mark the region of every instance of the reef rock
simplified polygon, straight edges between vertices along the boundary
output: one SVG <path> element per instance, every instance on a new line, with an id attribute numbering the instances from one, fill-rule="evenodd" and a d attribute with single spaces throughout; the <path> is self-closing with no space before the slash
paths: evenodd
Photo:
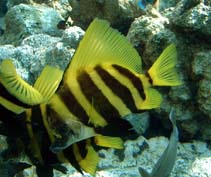
<path id="1" fill-rule="evenodd" d="M 209 36 L 211 35 L 211 22 L 210 24 L 211 18 L 210 14 L 211 12 L 211 7 L 207 5 L 203 2 L 199 0 L 181 0 L 176 6 L 176 7 L 172 9 L 172 13 L 168 16 L 172 23 L 174 25 L 179 29 L 182 31 L 187 32 L 195 32 L 202 35 Z"/>
<path id="2" fill-rule="evenodd" d="M 112 149 L 104 150 L 100 150 L 99 153 L 101 159 L 97 169 L 96 177 L 136 177 L 140 175 L 137 168 L 141 166 L 150 172 L 168 144 L 168 139 L 165 137 L 159 137 L 148 139 L 148 140 L 141 136 L 135 140 L 129 140 L 125 142 L 125 149 L 121 151 Z M 170 177 L 181 176 L 189 177 L 198 176 L 211 176 L 210 168 L 211 158 L 211 151 L 208 147 L 206 143 L 199 141 L 195 141 L 191 143 L 179 143 L 178 148 L 177 156 L 174 168 L 170 176 Z M 59 176 L 68 177 L 92 177 L 86 173 L 83 175 L 77 172 L 70 166 L 68 166 L 69 175 L 64 175 L 57 171 L 54 171 L 55 177 Z M 34 168 L 30 168 L 23 171 L 24 174 L 29 174 L 33 173 Z"/>
<path id="3" fill-rule="evenodd" d="M 34 83 L 35 80 L 38 76 L 46 64 L 48 65 L 60 67 L 63 71 L 67 66 L 75 51 L 74 47 L 75 48 L 78 44 L 84 33 L 85 32 L 78 27 L 71 27 L 64 30 L 61 37 L 55 37 L 45 34 L 34 34 L 27 37 L 21 41 L 19 46 L 15 47 L 14 45 L 4 45 L 0 46 L 0 60 L 7 58 L 11 58 L 15 64 L 18 72 L 24 79 L 30 83 Z"/>
<path id="4" fill-rule="evenodd" d="M 196 136 L 197 137 L 203 137 L 203 139 L 210 140 L 210 136 L 206 136 L 205 132 L 209 132 L 208 124 L 209 126 L 211 112 L 210 111 L 211 105 L 210 94 L 210 74 L 211 69 L 210 62 L 210 23 L 211 19 L 210 6 L 203 1 L 196 1 L 180 0 L 175 7 L 170 7 L 156 14 L 149 8 L 145 15 L 143 15 L 133 21 L 129 30 L 127 37 L 140 53 L 144 62 L 147 66 L 148 69 L 162 50 L 170 43 L 176 43 L 178 54 L 178 65 L 177 69 L 180 71 L 180 75 L 183 81 L 183 85 L 166 89 L 160 89 L 164 96 L 164 100 L 161 109 L 156 109 L 154 116 L 163 119 L 170 109 L 170 107 L 174 107 L 176 110 L 176 116 L 180 123 L 180 129 L 182 133 L 181 140 L 189 140 Z M 201 132 L 202 136 L 198 136 L 198 132 Z M 167 127 L 166 123 L 164 123 L 163 127 Z"/>
<path id="5" fill-rule="evenodd" d="M 20 4 L 11 8 L 8 12 L 5 18 L 5 22 L 6 26 L 5 32 L 1 41 L 1 43 L 14 44 L 18 45 L 17 44 L 26 37 L 33 34 L 47 34 L 53 36 L 60 36 L 62 35 L 62 31 L 57 29 L 57 24 L 63 19 L 53 8 L 45 7 L 47 6 L 35 5 L 31 6 L 33 5 Z"/>
<path id="6" fill-rule="evenodd" d="M 0 61 L 6 58 L 12 58 L 20 75 L 30 83 L 33 83 L 46 64 L 58 66 L 64 70 L 72 57 L 84 32 L 81 28 L 85 29 L 92 20 L 96 17 L 103 18 L 109 20 L 112 25 L 124 33 L 140 54 L 143 60 L 143 69 L 145 70 L 150 67 L 165 47 L 171 43 L 176 43 L 178 54 L 178 63 L 177 68 L 183 81 L 183 86 L 162 89 L 158 90 L 164 95 L 163 102 L 160 108 L 140 116 L 144 119 L 138 119 L 138 115 L 131 115 L 135 129 L 141 134 L 144 132 L 149 136 L 153 134 L 157 137 L 146 139 L 140 136 L 137 140 L 129 140 L 125 142 L 125 149 L 121 151 L 112 149 L 99 151 L 101 159 L 96 176 L 113 177 L 126 176 L 135 177 L 139 175 L 137 167 L 141 166 L 150 171 L 165 148 L 168 142 L 167 138 L 158 136 L 163 132 L 166 134 L 170 128 L 167 119 L 171 107 L 175 107 L 175 115 L 177 119 L 181 142 L 178 148 L 178 155 L 172 176 L 211 176 L 210 168 L 211 160 L 211 152 L 208 145 L 204 142 L 198 141 L 194 141 L 191 143 L 182 143 L 185 141 L 191 141 L 195 139 L 210 142 L 211 138 L 211 47 L 211 2 L 203 0 L 161 0 L 160 12 L 150 7 L 143 11 L 130 0 L 91 0 L 83 1 L 69 0 L 70 5 L 67 0 L 52 3 L 48 0 L 44 1 L 38 0 L 4 0 L 0 2 L 0 14 L 0 24 L 3 30 L 0 36 Z M 68 16 L 76 26 L 69 27 L 68 25 L 62 29 L 58 27 L 59 22 L 65 21 Z M 7 148 L 6 136 L 0 136 L 0 144 L 3 145 L 3 149 Z M 70 167 L 68 176 L 83 176 Z M 24 170 L 25 175 L 34 174 L 34 167 Z M 55 176 L 59 176 L 63 175 L 55 170 Z M 43 2 L 51 6 L 43 5 L 39 5 Z M 8 7 L 4 5 L 8 1 Z"/>

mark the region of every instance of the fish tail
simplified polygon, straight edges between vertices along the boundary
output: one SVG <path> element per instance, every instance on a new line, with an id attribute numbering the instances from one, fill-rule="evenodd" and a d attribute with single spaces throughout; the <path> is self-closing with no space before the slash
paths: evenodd
<path id="1" fill-rule="evenodd" d="M 177 86 L 182 84 L 181 80 L 180 80 L 175 68 L 177 58 L 177 54 L 175 45 L 173 44 L 171 44 L 165 49 L 159 57 L 148 71 L 148 74 L 154 86 Z"/>

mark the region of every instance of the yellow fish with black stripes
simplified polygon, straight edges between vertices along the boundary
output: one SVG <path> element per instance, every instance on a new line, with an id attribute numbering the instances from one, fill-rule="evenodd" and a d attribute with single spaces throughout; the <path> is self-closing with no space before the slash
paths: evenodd
<path id="1" fill-rule="evenodd" d="M 177 57 L 176 48 L 174 44 L 170 44 L 161 54 L 152 66 L 146 73 L 142 73 L 141 57 L 125 37 L 116 30 L 111 28 L 106 20 L 95 19 L 89 26 L 72 59 L 64 73 L 59 69 L 48 66 L 47 65 L 32 87 L 17 75 L 14 66 L 10 60 L 4 60 L 1 65 L 0 72 L 1 91 L 0 96 L 0 102 L 4 107 L 17 114 L 22 113 L 28 135 L 30 142 L 29 148 L 32 155 L 37 160 L 37 164 L 43 167 L 47 164 L 53 164 L 57 162 L 71 162 L 79 171 L 83 170 L 93 175 L 95 174 L 99 160 L 96 147 L 109 147 L 119 149 L 123 149 L 123 142 L 120 137 L 125 133 L 129 133 L 131 126 L 123 117 L 131 113 L 140 112 L 159 107 L 162 101 L 162 95 L 152 86 L 175 86 L 182 85 L 175 68 Z M 36 127 L 37 125 L 41 127 L 43 134 L 40 139 L 37 138 L 40 133 Z M 45 154 L 51 154 L 52 159 L 47 158 Z"/>

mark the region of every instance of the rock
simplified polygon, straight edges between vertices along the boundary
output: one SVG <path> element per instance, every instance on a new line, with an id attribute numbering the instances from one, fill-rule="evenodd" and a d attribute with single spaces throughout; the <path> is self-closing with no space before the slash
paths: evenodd
<path id="1" fill-rule="evenodd" d="M 148 12 L 144 15 L 135 19 L 130 28 L 127 37 L 140 53 L 144 62 L 143 63 L 144 71 L 150 67 L 166 46 L 170 43 L 176 43 L 178 54 L 178 62 L 177 69 L 183 82 L 181 86 L 168 89 L 161 88 L 159 89 L 162 94 L 164 99 L 160 109 L 156 109 L 154 116 L 164 120 L 164 115 L 168 114 L 170 107 L 174 107 L 176 110 L 176 116 L 179 121 L 181 126 L 181 130 L 183 133 L 181 138 L 187 140 L 197 136 L 198 130 L 202 133 L 208 132 L 210 131 L 202 129 L 208 123 L 203 119 L 209 119 L 211 114 L 210 87 L 211 68 L 210 63 L 210 43 L 209 30 L 211 29 L 208 24 L 210 16 L 210 7 L 199 1 L 193 1 L 181 0 L 176 6 L 165 10 L 160 15 L 154 16 L 153 9 L 148 9 Z M 178 29 L 179 19 L 182 23 Z M 207 137 L 206 140 L 209 136 L 204 135 L 200 137 Z M 191 32 L 191 35 L 187 34 Z"/>
<path id="2" fill-rule="evenodd" d="M 199 82 L 198 83 L 198 87 L 199 87 L 197 92 L 199 108 L 207 117 L 211 118 L 211 63 L 210 59 L 211 55 L 211 51 L 202 51 L 204 52 L 200 52 L 195 55 L 192 65 L 193 72 L 196 78 Z"/>
<path id="3" fill-rule="evenodd" d="M 87 27 L 93 19 L 97 17 L 101 19 L 105 19 L 109 21 L 112 25 L 113 26 L 121 31 L 126 34 L 129 27 L 134 18 L 138 17 L 144 13 L 136 4 L 134 1 L 128 0 L 91 0 L 83 1 L 71 0 L 70 3 L 72 7 L 72 11 L 70 13 L 75 25 L 82 27 L 83 29 L 87 28 Z"/>
<path id="4" fill-rule="evenodd" d="M 71 27 L 65 30 L 62 37 L 62 41 L 66 43 L 66 44 L 71 46 L 73 48 L 77 48 L 78 45 L 80 40 L 81 40 L 85 32 L 80 28 L 76 26 L 72 26 L 74 27 Z"/>
<path id="5" fill-rule="evenodd" d="M 172 22 L 178 17 L 186 11 L 187 11 L 199 4 L 199 3 L 203 1 L 204 0 L 181 0 L 177 1 L 177 4 L 173 7 L 168 8 L 163 11 L 162 10 L 162 14 L 166 14 L 164 15 L 167 16 L 171 21 L 172 19 Z"/>
<path id="6" fill-rule="evenodd" d="M 1 0 L 0 3 L 0 17 L 2 17 L 6 14 L 8 10 L 7 5 L 7 0 Z"/>
<path id="7" fill-rule="evenodd" d="M 45 34 L 35 34 L 25 38 L 20 44 L 20 46 L 15 47 L 12 45 L 4 45 L 0 46 L 0 60 L 4 59 L 9 58 L 13 59 L 15 66 L 16 64 L 17 71 L 25 80 L 32 84 L 38 76 L 42 70 L 47 64 L 52 66 L 59 67 L 63 70 L 67 67 L 75 51 L 75 47 L 78 45 L 79 41 L 84 33 L 80 28 L 76 27 L 70 27 L 63 31 L 62 37 L 53 37 L 49 35 Z"/>
<path id="8" fill-rule="evenodd" d="M 170 15 L 168 15 L 168 16 L 172 23 L 174 25 L 180 30 L 184 32 L 194 32 L 199 33 L 198 35 L 210 36 L 211 34 L 211 22 L 210 24 L 211 18 L 211 7 L 207 5 L 205 5 L 202 1 L 198 0 L 183 0 L 179 2 Z"/>
<path id="9" fill-rule="evenodd" d="M 16 44 L 16 45 L 26 37 L 33 34 L 47 34 L 53 36 L 61 36 L 62 34 L 62 30 L 57 29 L 57 23 L 58 25 L 59 21 L 63 20 L 61 16 L 53 9 L 45 6 L 37 5 L 31 5 L 21 4 L 11 8 L 7 14 L 5 19 L 6 27 L 5 32 L 3 36 L 2 43 Z"/>
<path id="10" fill-rule="evenodd" d="M 60 15 L 64 18 L 68 17 L 70 12 L 71 12 L 72 9 L 70 5 L 69 6 L 69 1 L 67 0 L 58 0 L 54 1 L 50 0 L 8 0 L 8 7 L 11 8 L 16 5 L 23 4 L 33 5 L 38 4 L 44 4 L 55 9 Z"/>
<path id="11" fill-rule="evenodd" d="M 71 3 L 71 5 L 73 9 L 71 13 L 71 16 L 76 25 L 80 24 L 84 27 L 88 26 L 88 25 L 95 17 L 104 18 L 111 22 L 113 22 L 118 19 L 119 10 L 118 1 L 116 0 L 109 0 L 99 1 L 93 0 L 79 1 L 73 0 Z M 113 10 L 114 8 L 115 10 L 115 11 Z"/>
<path id="12" fill-rule="evenodd" d="M 99 155 L 100 153 L 101 159 L 96 176 L 97 177 L 125 177 L 123 176 L 132 177 L 140 176 L 138 171 L 138 167 L 142 166 L 150 172 L 154 165 L 160 157 L 166 147 L 168 143 L 168 139 L 164 137 L 159 137 L 148 139 L 148 140 L 140 136 L 140 137 L 135 140 L 128 140 L 125 144 L 125 148 L 123 153 L 123 158 L 118 156 L 113 149 L 105 150 L 100 150 Z M 195 141 L 192 143 L 179 143 L 177 157 L 174 168 L 170 176 L 170 177 L 181 176 L 185 176 L 190 177 L 195 176 L 210 176 L 211 174 L 209 168 L 211 152 L 206 143 L 199 141 Z M 82 177 L 82 175 L 78 173 L 66 176 L 72 177 Z M 89 175 L 85 174 L 86 177 L 90 177 Z"/>
<path id="13" fill-rule="evenodd" d="M 134 140 L 129 140 L 125 142 L 125 149 L 121 151 L 122 150 L 107 149 L 109 150 L 100 150 L 99 153 L 101 159 L 97 169 L 96 177 L 133 177 L 140 176 L 138 171 L 138 167 L 143 167 L 150 172 L 168 144 L 168 139 L 165 137 L 157 137 L 148 139 L 148 140 L 141 136 Z M 210 162 L 211 151 L 208 147 L 206 143 L 199 141 L 194 141 L 191 143 L 179 143 L 178 146 L 177 156 L 174 168 L 170 176 L 170 177 L 181 176 L 185 176 L 190 177 L 195 176 L 210 176 L 211 174 L 210 169 L 209 171 L 211 160 Z M 83 175 L 77 172 L 72 166 L 65 164 L 66 167 L 68 167 L 68 173 L 69 174 L 65 175 L 55 170 L 54 175 L 55 177 L 59 176 L 68 177 L 92 177 L 86 173 Z M 21 173 L 27 176 L 27 174 L 34 174 L 34 167 L 23 170 L 25 171 Z"/>
<path id="14" fill-rule="evenodd" d="M 171 129 L 167 120 L 171 107 L 174 107 L 180 133 L 181 140 L 188 141 L 198 139 L 210 142 L 211 138 L 211 71 L 210 63 L 211 53 L 210 49 L 211 23 L 210 8 L 211 2 L 200 0 L 160 0 L 160 13 L 154 9 L 149 7 L 145 12 L 141 10 L 129 0 L 95 0 L 81 1 L 71 0 L 69 5 L 67 0 L 60 0 L 52 2 L 48 0 L 42 1 L 51 6 L 41 5 L 34 3 L 41 3 L 41 0 L 8 0 L 8 5 L 9 11 L 7 14 L 0 10 L 0 26 L 4 25 L 5 13 L 6 15 L 6 28 L 4 34 L 0 36 L 0 61 L 6 58 L 12 58 L 17 68 L 18 73 L 31 84 L 35 81 L 39 74 L 46 64 L 48 64 L 59 67 L 64 70 L 70 61 L 80 40 L 84 34 L 83 30 L 77 26 L 69 27 L 67 26 L 63 29 L 58 29 L 57 25 L 60 21 L 64 21 L 70 14 L 70 20 L 73 19 L 74 23 L 81 27 L 86 28 L 93 18 L 97 17 L 109 20 L 113 26 L 126 34 L 129 28 L 127 37 L 135 47 L 141 55 L 143 60 L 143 71 L 147 70 L 160 54 L 166 46 L 172 43 L 176 43 L 178 54 L 178 63 L 177 68 L 183 81 L 183 85 L 178 87 L 166 88 L 159 89 L 163 97 L 163 102 L 160 108 L 141 115 L 130 115 L 135 130 L 141 134 L 147 130 L 158 137 L 147 139 L 140 137 L 136 140 L 129 140 L 125 142 L 125 149 L 121 151 L 112 149 L 99 151 L 101 159 L 96 176 L 112 177 L 127 176 L 139 176 L 138 167 L 141 166 L 150 171 L 165 148 L 168 142 L 167 138 L 157 136 L 162 132 L 166 133 Z M 177 161 L 172 176 L 211 176 L 209 169 L 211 153 L 207 144 L 199 141 L 195 141 L 192 143 L 183 143 L 179 144 Z M 69 166 L 69 176 L 82 176 Z M 34 167 L 26 170 L 25 175 L 34 174 Z M 1 144 L 6 142 L 6 137 L 0 138 Z M 54 176 L 60 176 L 64 175 L 56 171 Z M 155 120 L 159 120 L 159 124 L 152 125 Z M 26 3 L 31 5 L 21 4 L 20 2 Z M 86 173 L 84 176 L 91 176 Z M 0 2 L 4 4 L 5 0 Z M 31 174 L 27 172 L 31 170 Z"/>
<path id="15" fill-rule="evenodd" d="M 32 0 L 8 0 L 8 5 L 9 9 L 13 7 L 14 6 L 21 4 L 31 4 L 32 5 L 34 1 Z"/>
<path id="16" fill-rule="evenodd" d="M 160 0 L 159 11 L 162 11 L 168 8 L 173 7 L 176 5 L 179 0 Z"/>
<path id="17" fill-rule="evenodd" d="M 204 121 L 203 121 L 202 125 L 200 127 L 200 134 L 203 136 L 201 137 L 204 141 L 208 141 L 208 143 L 211 139 L 211 121 L 210 120 L 206 120 Z"/>
<path id="18" fill-rule="evenodd" d="M 199 83 L 198 97 L 199 109 L 209 118 L 211 118 L 211 79 L 204 79 L 203 81 L 202 79 Z"/>
<path id="19" fill-rule="evenodd" d="M 131 26 L 127 35 L 127 37 L 132 44 L 136 47 L 142 55 L 142 59 L 149 65 L 151 65 L 166 46 L 171 43 L 175 43 L 176 42 L 176 38 L 175 34 L 166 28 L 165 25 L 168 21 L 167 19 L 165 20 L 164 21 L 165 17 L 161 18 L 156 17 L 154 18 L 146 15 L 135 19 Z"/>
<path id="20" fill-rule="evenodd" d="M 210 72 L 211 63 L 210 59 L 211 55 L 211 51 L 209 50 L 205 50 L 207 51 L 203 51 L 196 53 L 194 59 L 192 63 L 192 67 L 193 73 L 197 80 L 198 79 L 205 79 L 203 78 L 210 79 L 211 77 Z"/>
<path id="21" fill-rule="evenodd" d="M 0 3 L 0 36 L 3 35 L 5 28 L 5 18 L 4 17 L 8 10 L 7 5 L 7 0 L 1 0 Z"/>
<path id="22" fill-rule="evenodd" d="M 72 7 L 70 5 L 69 0 L 55 0 L 57 1 L 48 0 L 47 4 L 51 7 L 55 9 L 64 19 L 67 19 L 69 17 L 72 10 Z M 42 2 L 44 0 L 41 0 L 41 4 Z"/>
<path id="23" fill-rule="evenodd" d="M 209 15 L 211 11 L 211 8 L 201 3 L 192 9 L 191 9 L 187 12 L 180 16 L 180 17 L 176 22 L 175 20 L 175 24 L 181 27 L 185 30 L 190 31 L 197 31 L 205 35 L 211 35 L 210 24 L 211 16 Z"/>
<path id="24" fill-rule="evenodd" d="M 6 149 L 8 149 L 7 137 L 3 135 L 0 135 L 0 144 L 1 144 L 0 148 L 1 146 L 0 151 L 0 163 L 1 163 L 3 159 L 2 160 L 2 155 Z M 0 126 L 1 128 L 1 123 L 2 123 L 0 120 Z"/>
<path id="25" fill-rule="evenodd" d="M 138 17 L 145 13 L 142 9 L 139 8 L 136 1 L 126 0 L 119 0 L 119 4 L 120 12 L 119 18 L 126 19 L 124 20 L 129 19 L 134 20 L 134 18 Z"/>

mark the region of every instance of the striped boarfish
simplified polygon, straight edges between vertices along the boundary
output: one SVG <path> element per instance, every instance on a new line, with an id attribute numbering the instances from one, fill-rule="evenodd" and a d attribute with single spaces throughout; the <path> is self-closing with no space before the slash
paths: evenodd
<path id="1" fill-rule="evenodd" d="M 47 158 L 47 153 L 52 154 L 55 158 L 61 162 L 71 162 L 80 171 L 82 169 L 94 176 L 99 159 L 95 146 L 110 147 L 118 149 L 123 149 L 123 142 L 120 137 L 125 133 L 129 133 L 131 127 L 127 121 L 121 118 L 133 112 L 139 112 L 159 107 L 162 101 L 161 94 L 152 86 L 176 86 L 182 84 L 175 69 L 176 61 L 176 48 L 174 44 L 169 45 L 162 53 L 146 74 L 142 73 L 141 57 L 124 36 L 110 27 L 108 22 L 104 20 L 95 19 L 88 28 L 72 60 L 64 73 L 58 69 L 46 66 L 33 87 L 21 79 L 17 74 L 10 60 L 4 60 L 0 69 L 0 83 L 1 81 L 0 103 L 9 110 L 18 113 L 24 112 L 25 123 L 30 142 L 30 146 L 32 156 L 37 159 L 37 163 L 43 166 L 54 158 Z M 44 135 L 38 136 L 41 132 L 35 125 L 41 128 Z M 37 137 L 42 137 L 40 141 Z"/>

